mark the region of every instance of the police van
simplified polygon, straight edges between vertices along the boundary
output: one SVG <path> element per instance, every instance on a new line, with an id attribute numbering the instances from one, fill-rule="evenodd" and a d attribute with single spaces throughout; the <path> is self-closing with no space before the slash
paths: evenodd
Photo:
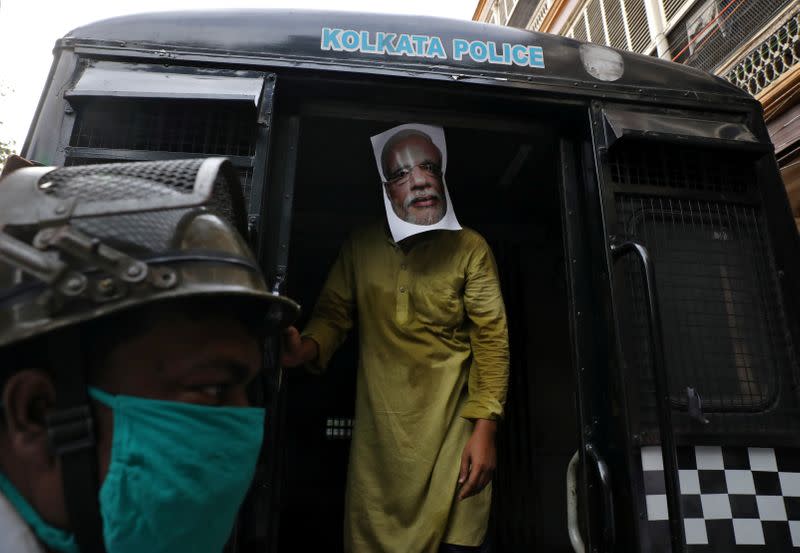
<path id="1" fill-rule="evenodd" d="M 692 68 L 562 37 L 472 22 L 367 14 L 265 10 L 144 14 L 117 18 L 80 27 L 55 43 L 54 62 L 21 154 L 48 166 L 225 155 L 237 167 L 248 206 L 250 233 L 272 288 L 312 306 L 339 247 L 351 229 L 381 215 L 380 188 L 369 137 L 395 125 L 412 122 L 443 126 L 448 140 L 448 187 L 461 222 L 485 236 L 497 259 L 509 321 L 512 367 L 506 418 L 500 427 L 490 534 L 497 552 L 788 552 L 800 547 L 800 246 L 759 104 L 735 86 Z M 266 359 L 270 369 L 256 394 L 269 408 L 267 440 L 257 476 L 230 544 L 231 551 L 338 551 L 342 542 L 343 497 L 353 414 L 357 343 L 353 337 L 337 353 L 323 377 L 279 370 L 275 343 Z"/>

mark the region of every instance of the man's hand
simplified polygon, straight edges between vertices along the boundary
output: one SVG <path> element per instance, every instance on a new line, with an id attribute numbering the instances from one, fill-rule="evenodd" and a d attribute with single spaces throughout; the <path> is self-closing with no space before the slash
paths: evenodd
<path id="1" fill-rule="evenodd" d="M 280 360 L 281 365 L 285 367 L 295 367 L 316 359 L 318 355 L 318 345 L 314 340 L 307 338 L 302 338 L 298 330 L 294 326 L 290 326 L 284 331 L 282 343 L 282 348 Z"/>
<path id="2" fill-rule="evenodd" d="M 497 422 L 491 420 L 477 419 L 473 432 L 463 451 L 459 479 L 460 490 L 458 496 L 458 501 L 479 493 L 491 481 L 496 465 L 496 456 L 495 437 Z"/>

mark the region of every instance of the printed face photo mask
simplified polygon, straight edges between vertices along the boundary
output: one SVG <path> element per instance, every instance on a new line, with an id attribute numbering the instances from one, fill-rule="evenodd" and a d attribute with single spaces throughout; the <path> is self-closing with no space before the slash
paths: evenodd
<path id="1" fill-rule="evenodd" d="M 387 219 L 393 239 L 397 242 L 416 234 L 433 230 L 460 230 L 445 181 L 447 154 L 444 132 L 441 127 L 417 124 L 404 124 L 388 130 L 371 138 L 378 171 L 381 178 L 383 196 Z"/>

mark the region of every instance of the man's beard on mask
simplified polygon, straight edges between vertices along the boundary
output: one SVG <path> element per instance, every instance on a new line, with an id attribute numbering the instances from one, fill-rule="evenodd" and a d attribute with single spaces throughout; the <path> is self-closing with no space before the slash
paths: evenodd
<path id="1" fill-rule="evenodd" d="M 403 200 L 402 211 L 405 215 L 402 219 L 409 223 L 421 225 L 431 225 L 437 223 L 443 218 L 446 208 L 446 201 L 443 196 L 434 190 L 411 193 Z M 422 209 L 419 213 L 412 211 L 412 202 L 419 198 L 424 198 L 437 199 L 438 203 L 434 206 Z M 398 211 L 395 206 L 395 211 Z"/>

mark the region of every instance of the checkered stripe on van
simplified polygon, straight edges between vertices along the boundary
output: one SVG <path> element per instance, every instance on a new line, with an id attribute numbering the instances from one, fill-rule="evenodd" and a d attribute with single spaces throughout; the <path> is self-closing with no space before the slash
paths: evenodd
<path id="1" fill-rule="evenodd" d="M 774 553 L 800 550 L 800 450 L 788 449 L 736 447 L 696 446 L 677 448 L 682 513 L 686 542 L 691 552 L 723 552 L 741 546 L 740 551 Z M 647 516 L 653 537 L 668 531 L 668 515 L 662 456 L 660 446 L 641 448 L 641 458 L 646 498 Z"/>

